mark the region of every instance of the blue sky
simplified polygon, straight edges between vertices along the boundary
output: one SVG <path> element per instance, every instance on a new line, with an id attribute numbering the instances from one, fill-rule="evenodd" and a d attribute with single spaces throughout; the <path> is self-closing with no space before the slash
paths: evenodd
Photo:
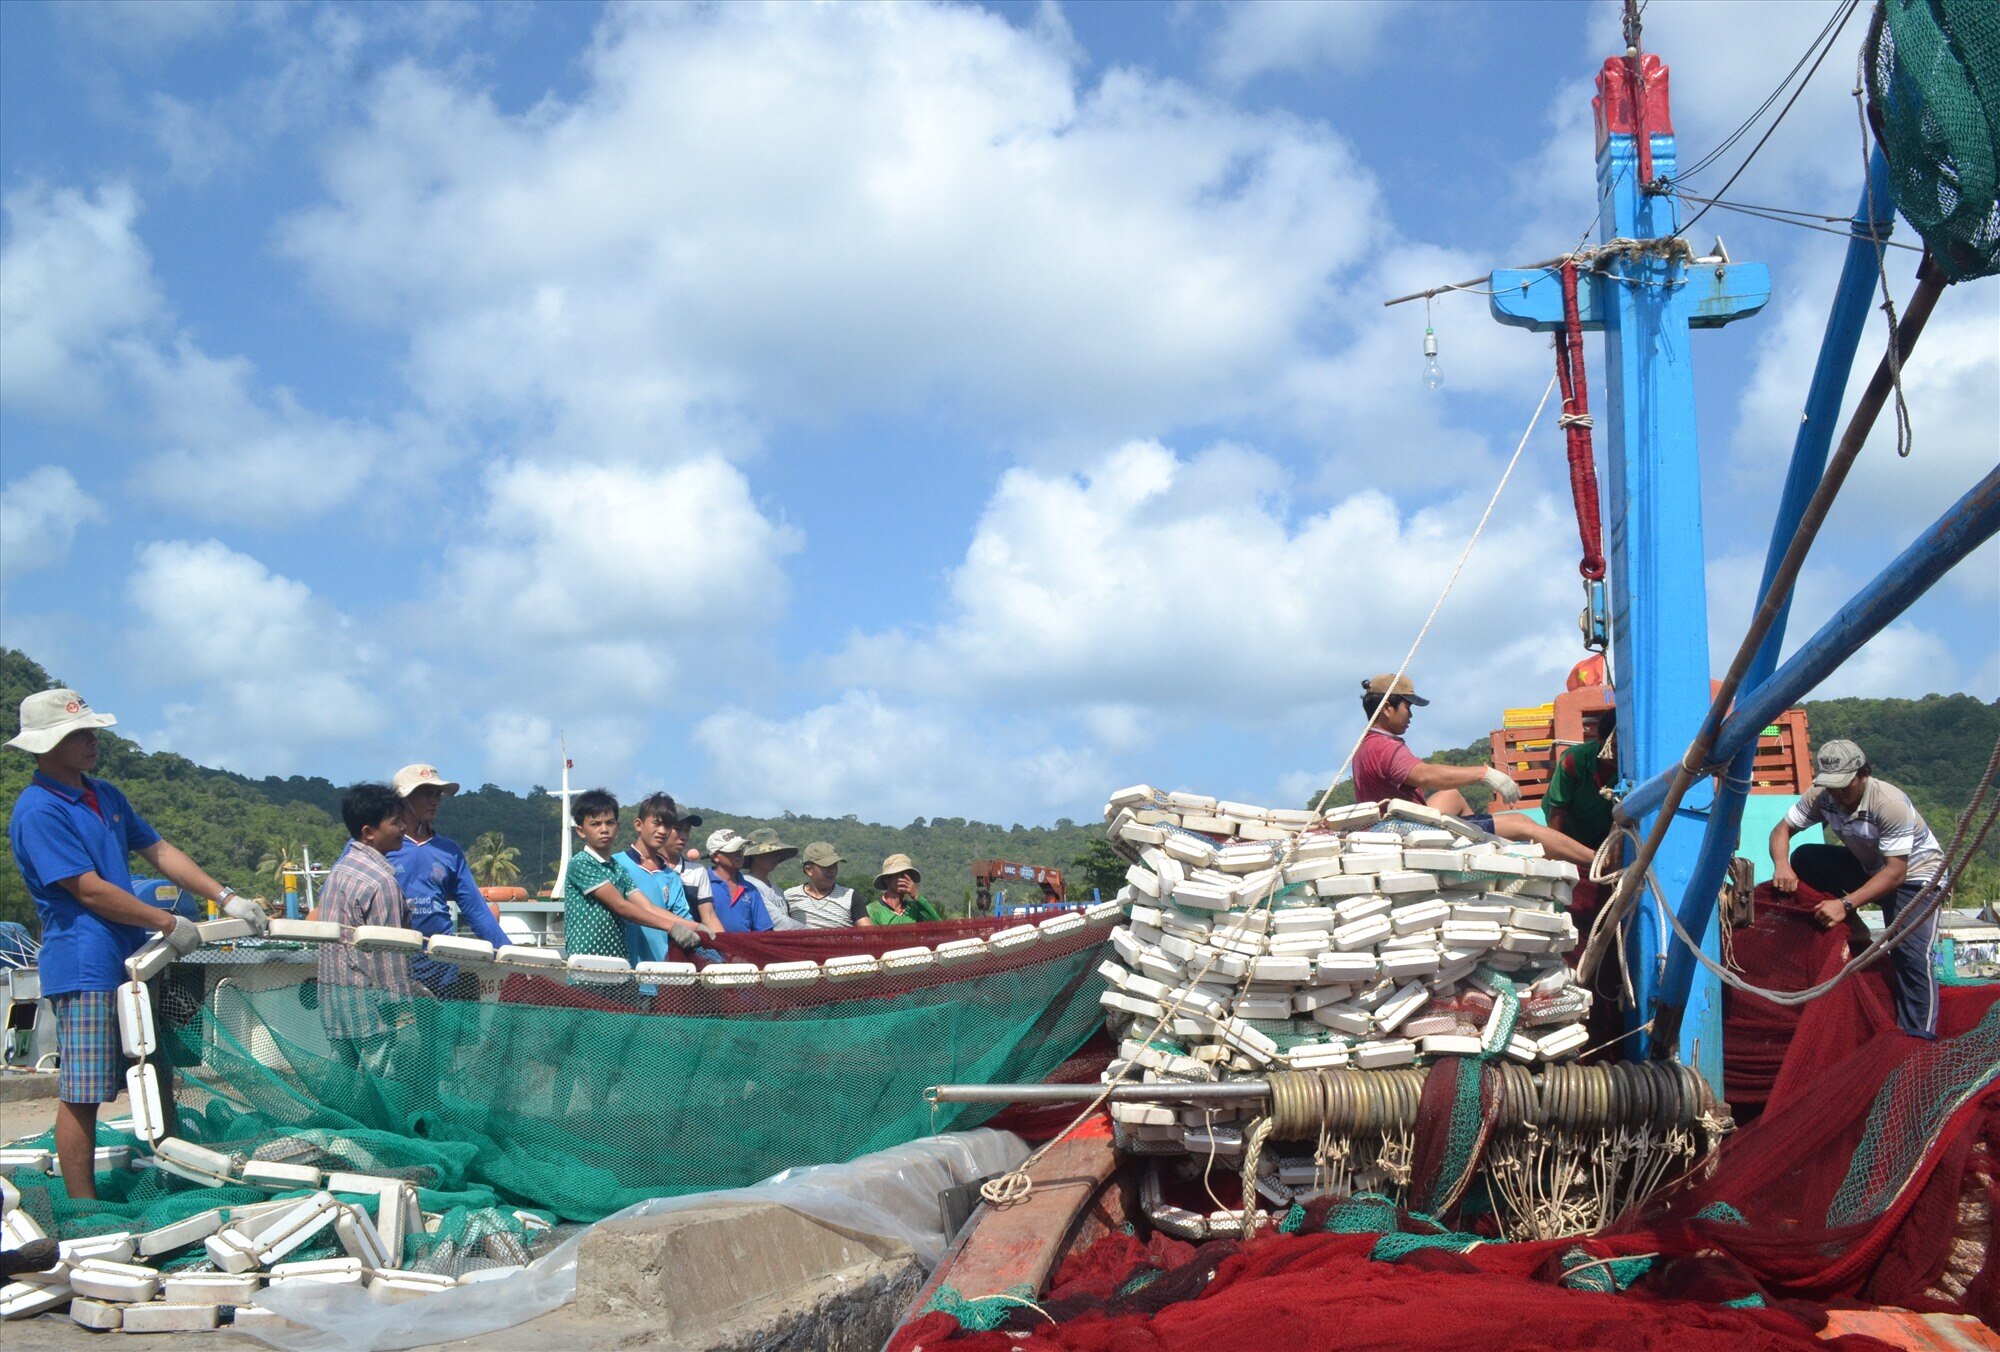
<path id="1" fill-rule="evenodd" d="M 0 5 L 0 639 L 49 665 L 146 743 L 247 772 L 374 776 L 423 758 L 470 782 L 551 782 L 563 734 L 582 778 L 741 810 L 1040 821 L 1092 813 L 1109 789 L 1138 780 L 1291 803 L 1338 766 L 1358 727 L 1355 680 L 1397 665 L 1549 379 L 1545 341 L 1492 324 L 1477 297 L 1439 301 L 1444 391 L 1420 387 L 1422 309 L 1381 299 L 1563 250 L 1592 213 L 1590 79 L 1617 41 L 1613 6 L 1574 4 L 998 4 L 987 6 L 222 5 L 153 3 Z M 1836 238 L 1714 212 L 1696 233 L 1773 267 L 1777 293 L 1762 316 L 1696 339 L 1716 666 L 1741 628 L 1842 246 Z M 1419 746 L 1462 743 L 1552 692 L 1576 657 L 1575 539 L 1557 434 L 1545 423 L 1414 668 L 1435 703 L 1412 735 Z M 1916 454 L 1872 445 L 1803 584 L 1792 633 L 1803 636 L 1995 459 L 2000 343 L 1990 287 L 1948 294 L 1909 373 Z M 1669 62 L 1684 164 L 1708 150 L 1759 103 L 1834 10 L 1832 4 L 1654 4 L 1647 43 Z M 1840 674 L 1826 694 L 2000 693 L 2000 573 L 1990 546 Z M 1861 154 L 1849 90 L 1860 19 L 1731 197 L 1845 214 L 1858 195 Z M 1896 254 L 1889 276 L 1907 294 L 1913 255 Z M 1736 154 L 1690 186 L 1718 188 Z"/>

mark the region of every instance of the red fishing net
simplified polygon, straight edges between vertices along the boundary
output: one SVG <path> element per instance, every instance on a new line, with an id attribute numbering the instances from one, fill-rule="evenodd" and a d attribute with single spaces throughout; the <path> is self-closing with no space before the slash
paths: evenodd
<path id="1" fill-rule="evenodd" d="M 1221 1240 L 1198 1247 L 1112 1234 L 1063 1262 L 1036 1310 L 1017 1305 L 995 1332 L 964 1331 L 955 1316 L 935 1310 L 906 1326 L 891 1345 L 904 1352 L 946 1341 L 978 1352 L 1056 1348 L 1116 1352 L 1479 1346 L 1517 1348 L 1873 1348 L 1889 1346 L 1867 1337 L 1821 1338 L 1826 1308 L 1865 1303 L 1970 1315 L 2000 1324 L 2000 1263 L 1989 1240 L 2000 1191 L 2000 985 L 1943 988 L 1939 1041 L 1915 1040 L 1896 1029 L 1883 973 L 1871 967 L 1800 1010 L 1732 992 L 1726 1008 L 1730 1094 L 1762 1107 L 1760 1119 L 1732 1135 L 1703 1172 L 1609 1233 L 1591 1239 L 1400 1250 L 1398 1261 L 1376 1261 L 1379 1234 L 1265 1233 L 1248 1245 Z M 1824 930 L 1802 913 L 1815 897 L 1789 902 L 1764 893 L 1755 926 L 1735 934 L 1735 958 L 1752 981 L 1776 989 L 1800 990 L 1838 971 L 1851 941 L 1846 929 Z M 1560 1281 L 1580 1260 L 1651 1255 L 1623 1293 L 1578 1290 Z"/>

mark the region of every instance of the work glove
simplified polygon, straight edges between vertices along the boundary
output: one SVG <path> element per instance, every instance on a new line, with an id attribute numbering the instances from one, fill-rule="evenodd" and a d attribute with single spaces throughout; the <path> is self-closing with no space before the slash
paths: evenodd
<path id="1" fill-rule="evenodd" d="M 261 936 L 267 934 L 269 929 L 269 914 L 262 900 L 232 894 L 221 904 L 220 911 L 223 916 L 244 921 L 250 926 L 253 934 Z"/>
<path id="2" fill-rule="evenodd" d="M 1482 772 L 1482 779 L 1500 798 L 1509 803 L 1517 802 L 1521 794 L 1520 786 L 1510 777 L 1498 769 L 1489 767 Z"/>
<path id="3" fill-rule="evenodd" d="M 202 945 L 202 939 L 196 923 L 184 917 L 176 916 L 170 928 L 162 931 L 164 938 L 177 957 L 184 957 Z"/>

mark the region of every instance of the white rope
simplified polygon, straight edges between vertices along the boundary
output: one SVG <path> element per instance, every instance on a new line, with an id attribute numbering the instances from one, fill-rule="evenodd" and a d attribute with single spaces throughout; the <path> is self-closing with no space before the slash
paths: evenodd
<path id="1" fill-rule="evenodd" d="M 1414 659 L 1482 534 L 1557 385 L 1557 378 L 1553 374 L 1531 419 L 1443 588 L 1391 682 L 1391 690 L 1403 678 Z M 1347 775 L 1366 736 L 1373 730 L 1387 699 L 1381 700 L 1329 785 L 1312 809 L 1316 816 L 1322 813 L 1333 790 Z"/>
<path id="2" fill-rule="evenodd" d="M 1029 1155 L 1015 1170 L 981 1184 L 981 1196 L 990 1206 L 1003 1207 L 1027 1199 L 1033 1191 L 1032 1167 L 1104 1105 L 1115 1088 L 1126 1081 L 1136 1068 L 1136 1059 L 1126 1058 L 1124 1064 L 1067 1126 Z M 1399 680 L 1412 662 L 1486 526 L 1557 385 L 1553 375 L 1472 534 L 1396 674 Z M 1142 1041 L 1150 1043 L 1178 1017 L 1186 997 L 1223 956 L 1218 950 L 1189 981 L 1184 993 L 1167 1006 Z M 1279 891 L 1283 867 L 1297 847 L 1301 831 L 1295 831 L 1284 841 L 1274 876 L 1264 895 L 1253 904 L 1249 915 L 1269 909 Z M 1379 716 L 1386 699 L 1379 704 L 1340 769 L 1313 809 L 1315 817 L 1322 813 L 1333 788 L 1346 775 L 1361 744 Z M 1254 1218 L 1246 1218 L 1245 1236 L 1254 1228 Z"/>

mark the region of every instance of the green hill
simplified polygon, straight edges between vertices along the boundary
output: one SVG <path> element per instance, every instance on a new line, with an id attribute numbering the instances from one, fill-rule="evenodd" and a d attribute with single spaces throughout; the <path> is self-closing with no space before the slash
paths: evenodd
<path id="1" fill-rule="evenodd" d="M 258 868 L 286 846 L 309 848 L 315 861 L 331 861 L 346 837 L 336 817 L 342 787 L 320 777 L 253 779 L 201 766 L 173 753 L 148 753 L 126 738 L 106 733 L 101 774 L 119 784 L 154 825 L 224 882 L 269 895 L 274 885 Z M 1123 865 L 1104 850 L 1101 826 L 1061 820 L 1051 827 L 1005 826 L 957 818 L 920 819 L 900 828 L 854 818 L 757 818 L 697 806 L 705 821 L 697 837 L 721 825 L 744 831 L 770 825 L 791 845 L 831 840 L 847 859 L 842 880 L 866 891 L 874 868 L 888 853 L 908 853 L 924 870 L 926 895 L 949 911 L 964 912 L 972 900 L 970 864 L 990 857 L 1070 869 L 1073 895 L 1085 895 L 1092 880 L 1112 886 Z M 1942 838 L 1948 838 L 2000 731 L 2000 706 L 1965 695 L 1931 695 L 1919 700 L 1831 700 L 1806 705 L 1815 741 L 1849 736 L 1867 748 L 1883 776 L 1907 789 Z M 524 796 L 488 783 L 448 801 L 438 823 L 445 833 L 468 845 L 482 833 L 497 832 L 518 849 L 522 881 L 538 891 L 546 888 L 570 839 L 558 821 L 557 800 L 539 785 Z M 21 652 L 0 648 L 0 717 L 10 721 L 23 696 L 60 682 Z M 33 909 L 5 841 L 0 841 L 0 916 L 33 924 Z M 10 751 L 0 756 L 0 803 L 11 805 L 33 773 L 30 758 Z M 2000 866 L 2000 833 L 1995 833 L 1963 895 L 1988 895 Z M 1465 764 L 1485 760 L 1484 744 L 1439 753 L 1438 760 Z M 802 877 L 796 861 L 779 868 L 777 881 L 787 886 Z M 1030 888 L 1017 888 L 1010 900 L 1032 900 Z"/>

